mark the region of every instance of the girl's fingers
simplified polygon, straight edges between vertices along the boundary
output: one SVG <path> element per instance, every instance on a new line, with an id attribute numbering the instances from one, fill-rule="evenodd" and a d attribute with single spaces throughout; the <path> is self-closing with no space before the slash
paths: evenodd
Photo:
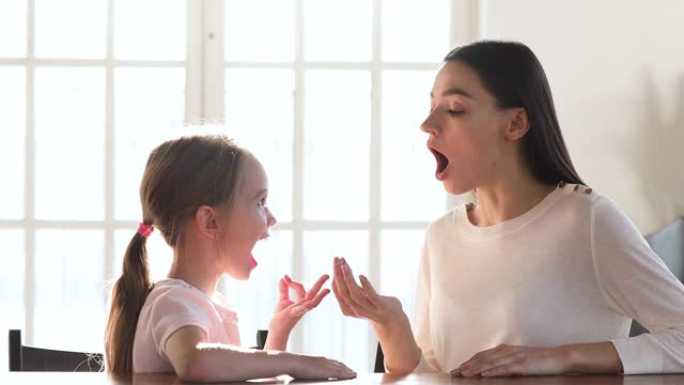
<path id="1" fill-rule="evenodd" d="M 309 300 L 315 297 L 321 289 L 321 288 L 325 282 L 329 279 L 329 275 L 325 274 L 323 274 L 306 294 L 305 299 Z"/>
<path id="2" fill-rule="evenodd" d="M 324 289 L 319 293 L 311 300 L 309 302 L 308 306 L 309 310 L 310 310 L 318 306 L 323 299 L 325 297 L 330 293 L 330 289 Z"/>
<path id="3" fill-rule="evenodd" d="M 290 279 L 289 283 L 289 287 L 293 289 L 294 290 L 298 300 L 304 299 L 306 295 L 306 292 L 304 286 L 300 283 Z"/>
<path id="4" fill-rule="evenodd" d="M 289 286 L 285 277 L 279 280 L 279 292 L 280 300 L 290 300 L 289 291 Z"/>

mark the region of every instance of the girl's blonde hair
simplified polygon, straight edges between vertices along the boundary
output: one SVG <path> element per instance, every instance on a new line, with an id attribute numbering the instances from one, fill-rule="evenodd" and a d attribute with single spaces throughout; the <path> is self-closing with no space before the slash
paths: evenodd
<path id="1" fill-rule="evenodd" d="M 225 204 L 232 208 L 240 189 L 244 160 L 250 154 L 224 135 L 198 135 L 183 137 L 165 142 L 153 150 L 148 159 L 140 187 L 140 196 L 143 214 L 142 223 L 156 227 L 170 246 L 175 247 L 183 238 L 183 223 L 194 216 L 196 209 L 203 205 L 213 206 Z M 145 237 L 136 232 L 128 246 L 124 255 L 122 274 L 115 283 L 112 291 L 110 312 L 105 334 L 106 369 L 116 376 L 130 376 L 133 371 L 132 362 L 133 344 L 139 315 L 148 294 L 153 286 L 149 276 Z"/>

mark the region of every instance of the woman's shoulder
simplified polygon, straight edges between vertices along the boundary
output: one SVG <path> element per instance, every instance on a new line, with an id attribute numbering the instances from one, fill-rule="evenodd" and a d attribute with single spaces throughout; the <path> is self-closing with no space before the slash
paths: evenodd
<path id="1" fill-rule="evenodd" d="M 453 226 L 458 220 L 459 213 L 467 209 L 468 206 L 472 204 L 472 202 L 464 202 L 450 209 L 437 218 L 429 222 L 428 226 L 426 231 L 429 233 L 447 227 Z"/>

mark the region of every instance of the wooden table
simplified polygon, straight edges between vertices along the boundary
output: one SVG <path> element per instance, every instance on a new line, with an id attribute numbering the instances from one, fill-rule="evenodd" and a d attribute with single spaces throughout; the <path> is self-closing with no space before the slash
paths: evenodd
<path id="1" fill-rule="evenodd" d="M 452 378 L 444 374 L 416 374 L 400 377 L 384 374 L 361 374 L 354 380 L 320 382 L 290 381 L 286 378 L 281 380 L 275 379 L 254 380 L 244 384 L 316 384 L 339 385 L 365 385 L 384 384 L 407 385 L 440 385 L 444 384 L 465 385 L 572 385 L 578 384 L 599 385 L 680 385 L 684 384 L 684 374 L 646 375 L 624 376 L 615 375 L 595 376 L 546 376 L 524 377 L 486 378 Z M 36 372 L 15 372 L 0 376 L 0 385 L 47 385 L 51 384 L 96 385 L 176 385 L 185 384 L 171 374 L 154 374 L 138 375 L 130 380 L 117 380 L 104 373 L 58 373 Z"/>

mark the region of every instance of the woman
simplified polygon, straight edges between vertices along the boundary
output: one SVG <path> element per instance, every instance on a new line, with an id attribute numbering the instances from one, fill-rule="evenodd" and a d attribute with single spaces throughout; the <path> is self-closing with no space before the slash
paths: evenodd
<path id="1" fill-rule="evenodd" d="M 385 365 L 389 372 L 438 371 L 464 376 L 493 376 L 517 374 L 682 372 L 684 368 L 684 287 L 649 247 L 635 227 L 612 201 L 584 186 L 569 157 L 560 130 L 548 82 L 539 61 L 528 47 L 514 42 L 483 41 L 451 50 L 437 75 L 431 94 L 431 111 L 420 128 L 428 134 L 428 147 L 437 160 L 436 177 L 450 194 L 474 191 L 475 202 L 457 208 L 430 224 L 426 234 L 417 288 L 415 336 L 397 298 L 378 295 L 365 277 L 361 277 L 358 286 L 345 260 L 336 258 L 333 291 L 345 315 L 370 319 L 385 353 Z M 628 338 L 632 318 L 648 328 L 652 333 Z"/>

